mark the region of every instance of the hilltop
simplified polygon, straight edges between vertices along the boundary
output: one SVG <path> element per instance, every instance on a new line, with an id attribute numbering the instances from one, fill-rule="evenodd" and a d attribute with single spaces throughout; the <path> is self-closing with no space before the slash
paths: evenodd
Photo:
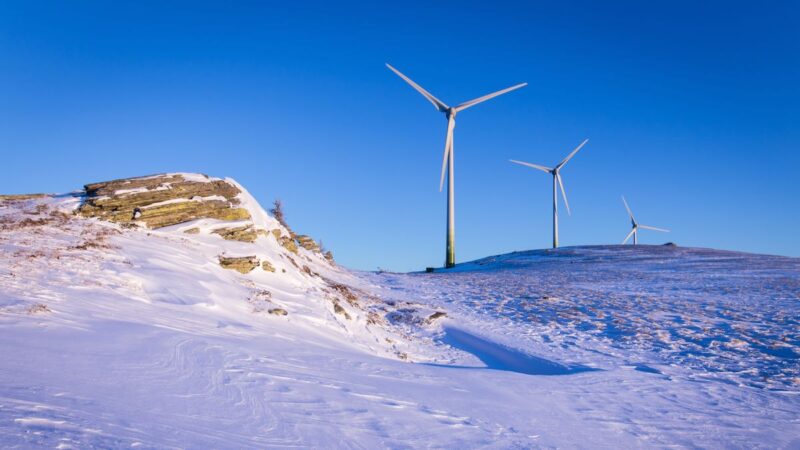
<path id="1" fill-rule="evenodd" d="M 354 272 L 340 266 L 309 237 L 299 234 L 267 213 L 244 187 L 232 180 L 184 172 L 87 184 L 82 191 L 61 195 L 0 196 L 0 436 L 3 447 L 193 447 L 197 448 L 332 447 L 484 447 L 497 448 L 715 446 L 789 448 L 799 445 L 800 379 L 800 259 L 668 246 L 595 246 L 516 252 L 465 263 L 445 272 L 400 274 Z"/>
<path id="2" fill-rule="evenodd" d="M 4 254 L 3 291 L 7 295 L 1 310 L 16 313 L 33 309 L 57 311 L 57 317 L 100 315 L 89 306 L 93 301 L 107 305 L 114 298 L 112 317 L 130 312 L 144 322 L 178 313 L 183 319 L 195 315 L 199 321 L 229 324 L 252 321 L 271 325 L 290 323 L 316 328 L 315 333 L 332 333 L 336 338 L 381 354 L 405 358 L 407 341 L 382 317 L 394 309 L 362 290 L 359 279 L 335 264 L 331 253 L 324 254 L 312 238 L 298 234 L 269 215 L 243 187 L 231 179 L 220 179 L 198 174 L 174 173 L 87 184 L 82 192 L 67 195 L 5 196 L 0 213 Z M 253 328 L 243 324 L 241 331 Z"/>

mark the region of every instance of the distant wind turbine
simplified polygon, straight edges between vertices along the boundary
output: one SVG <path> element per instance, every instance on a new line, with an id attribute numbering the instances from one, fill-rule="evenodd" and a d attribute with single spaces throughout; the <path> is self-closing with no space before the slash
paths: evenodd
<path id="1" fill-rule="evenodd" d="M 452 108 L 439 100 L 409 78 L 387 63 L 386 66 L 400 77 L 431 102 L 436 107 L 438 111 L 444 113 L 448 121 L 446 138 L 443 158 L 440 182 L 440 193 L 442 189 L 446 171 L 448 176 L 446 254 L 445 267 L 453 267 L 455 263 L 454 186 L 454 147 L 453 140 L 454 136 L 455 120 L 457 113 L 478 104 L 498 96 L 523 87 L 528 83 L 522 83 L 463 103 Z"/>
<path id="2" fill-rule="evenodd" d="M 637 236 L 639 228 L 658 231 L 663 232 L 669 232 L 669 230 L 640 224 L 636 221 L 633 214 L 626 201 L 624 196 L 622 196 L 622 200 L 629 215 L 631 221 L 632 229 L 630 233 L 626 237 L 622 243 L 624 245 L 633 235 L 633 245 L 637 245 Z"/>
<path id="3" fill-rule="evenodd" d="M 515 160 L 510 160 L 511 162 L 530 167 L 552 174 L 553 178 L 553 249 L 558 247 L 558 196 L 557 196 L 558 186 L 560 188 L 567 212 L 571 215 L 571 213 L 567 199 L 560 171 L 565 165 L 589 140 L 586 139 L 557 165 L 553 168 L 543 166 Z"/>

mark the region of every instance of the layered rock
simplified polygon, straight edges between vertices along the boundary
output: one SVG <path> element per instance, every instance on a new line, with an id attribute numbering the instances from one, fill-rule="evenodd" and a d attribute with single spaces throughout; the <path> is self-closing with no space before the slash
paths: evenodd
<path id="1" fill-rule="evenodd" d="M 43 198 L 47 196 L 47 194 L 41 194 L 37 193 L 35 194 L 0 194 L 0 202 L 9 201 L 19 201 L 30 200 L 39 198 Z"/>
<path id="2" fill-rule="evenodd" d="M 213 230 L 212 233 L 220 235 L 224 240 L 233 240 L 253 243 L 261 233 L 252 226 L 246 225 L 247 226 L 228 228 L 221 228 Z"/>
<path id="3" fill-rule="evenodd" d="M 278 242 L 285 248 L 289 251 L 295 254 L 299 253 L 298 252 L 298 248 L 294 240 L 289 236 L 283 235 L 280 229 L 273 229 L 272 232 Z"/>
<path id="4" fill-rule="evenodd" d="M 268 261 L 264 260 L 261 264 L 263 270 L 269 272 L 273 272 L 273 274 L 276 270 L 274 266 Z"/>
<path id="5" fill-rule="evenodd" d="M 77 212 L 80 216 L 100 219 L 118 223 L 124 226 L 144 226 L 153 229 L 176 225 L 200 219 L 214 219 L 220 222 L 206 220 L 179 230 L 186 234 L 216 234 L 226 240 L 253 243 L 261 236 L 268 237 L 271 233 L 278 244 L 292 255 L 301 255 L 301 250 L 312 252 L 323 257 L 328 263 L 333 264 L 331 253 L 323 254 L 318 243 L 308 236 L 295 234 L 288 226 L 275 223 L 255 223 L 252 217 L 253 199 L 234 182 L 198 174 L 174 173 L 101 182 L 85 185 L 85 198 Z M 223 254 L 219 258 L 219 263 L 223 267 L 247 274 L 260 265 L 264 271 L 275 272 L 276 268 L 272 263 L 257 257 L 231 257 Z M 287 255 L 287 261 L 298 269 L 302 269 L 292 256 Z M 305 273 L 311 277 L 317 274 L 309 269 Z"/>
<path id="6" fill-rule="evenodd" d="M 219 262 L 222 267 L 228 269 L 235 270 L 243 274 L 249 273 L 254 269 L 259 266 L 259 259 L 255 256 L 231 257 L 219 256 Z"/>
<path id="7" fill-rule="evenodd" d="M 299 245 L 307 250 L 314 252 L 319 252 L 320 248 L 318 244 L 310 237 L 306 235 L 296 235 L 295 240 Z"/>
<path id="8" fill-rule="evenodd" d="M 147 177 L 122 179 L 85 185 L 86 199 L 77 212 L 84 217 L 95 217 L 125 225 L 141 223 L 150 228 L 160 228 L 202 218 L 209 218 L 223 220 L 242 220 L 251 219 L 248 210 L 239 206 L 240 202 L 237 196 L 241 191 L 234 185 L 225 181 L 201 176 L 193 176 L 188 179 L 183 174 L 165 174 Z"/>

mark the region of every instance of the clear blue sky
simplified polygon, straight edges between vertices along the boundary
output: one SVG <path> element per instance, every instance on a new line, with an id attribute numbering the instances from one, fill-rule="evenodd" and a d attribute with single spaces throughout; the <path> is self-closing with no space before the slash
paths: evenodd
<path id="1" fill-rule="evenodd" d="M 516 250 L 547 247 L 550 243 L 550 178 L 545 174 L 508 163 L 511 158 L 552 166 L 587 136 L 591 141 L 562 172 L 573 213 L 561 221 L 561 245 L 620 243 L 629 226 L 619 195 L 625 194 L 641 222 L 673 229 L 670 235 L 643 232 L 640 240 L 798 256 L 800 222 L 800 3 L 787 1 L 761 2 L 634 1 L 628 2 L 480 2 L 368 2 L 339 5 L 334 2 L 41 2 L 26 0 L 0 3 L 0 193 L 67 192 L 93 181 L 171 171 L 193 171 L 237 178 L 265 205 L 277 196 L 284 200 L 289 223 L 300 232 L 322 239 L 346 266 L 367 269 L 415 270 L 444 261 L 445 194 L 437 192 L 446 121 L 428 102 L 383 66 L 388 61 L 447 103 L 458 103 L 525 80 L 529 86 L 461 113 L 456 131 L 456 254 L 459 261 Z"/>

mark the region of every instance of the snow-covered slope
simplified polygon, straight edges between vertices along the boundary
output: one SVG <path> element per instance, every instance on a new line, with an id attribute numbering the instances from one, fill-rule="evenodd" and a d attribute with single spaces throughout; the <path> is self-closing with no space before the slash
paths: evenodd
<path id="1" fill-rule="evenodd" d="M 0 211 L 3 228 L 3 300 L 0 304 L 4 312 L 19 313 L 34 308 L 50 310 L 61 321 L 83 320 L 88 316 L 136 321 L 194 332 L 213 334 L 227 327 L 243 335 L 260 335 L 264 329 L 307 328 L 309 335 L 320 335 L 385 356 L 406 357 L 409 341 L 381 319 L 389 306 L 359 290 L 361 283 L 355 276 L 331 263 L 323 254 L 295 244 L 293 232 L 268 215 L 246 190 L 230 179 L 224 181 L 195 174 L 167 174 L 164 179 L 179 177 L 191 183 L 221 183 L 241 191 L 234 198 L 237 207 L 250 213 L 234 221 L 202 216 L 156 230 L 100 220 L 86 220 L 75 214 L 83 197 L 79 195 L 49 196 L 21 201 L 6 201 Z M 217 197 L 184 198 L 177 197 L 140 207 L 144 210 L 182 203 L 196 203 Z M 147 188 L 122 189 L 111 199 L 125 199 L 148 192 Z M 222 231 L 245 229 L 252 239 L 225 239 Z M 174 189 L 167 181 L 148 191 L 162 194 Z M 150 180 L 154 176 L 131 180 Z"/>
<path id="2" fill-rule="evenodd" d="M 240 193 L 188 199 L 230 203 L 250 216 L 232 219 L 224 213 L 151 229 L 127 223 L 155 217 L 165 225 L 162 213 L 107 210 L 125 220 L 115 223 L 72 214 L 82 201 L 80 194 L 0 200 L 0 447 L 119 448 L 263 448 L 268 447 L 365 448 L 698 447 L 793 448 L 800 446 L 800 324 L 800 262 L 796 259 L 666 247 L 591 247 L 515 253 L 464 264 L 443 274 L 356 273 L 331 264 L 320 252 L 289 243 L 291 232 L 269 216 L 243 187 L 227 179 Z M 220 266 L 221 258 L 254 257 L 258 265 L 243 273 Z M 220 229 L 253 229 L 254 242 L 224 239 Z M 171 187 L 162 184 L 113 193 L 122 196 Z M 171 174 L 196 183 L 220 180 L 191 174 Z M 156 209 L 181 202 L 158 195 Z"/>

